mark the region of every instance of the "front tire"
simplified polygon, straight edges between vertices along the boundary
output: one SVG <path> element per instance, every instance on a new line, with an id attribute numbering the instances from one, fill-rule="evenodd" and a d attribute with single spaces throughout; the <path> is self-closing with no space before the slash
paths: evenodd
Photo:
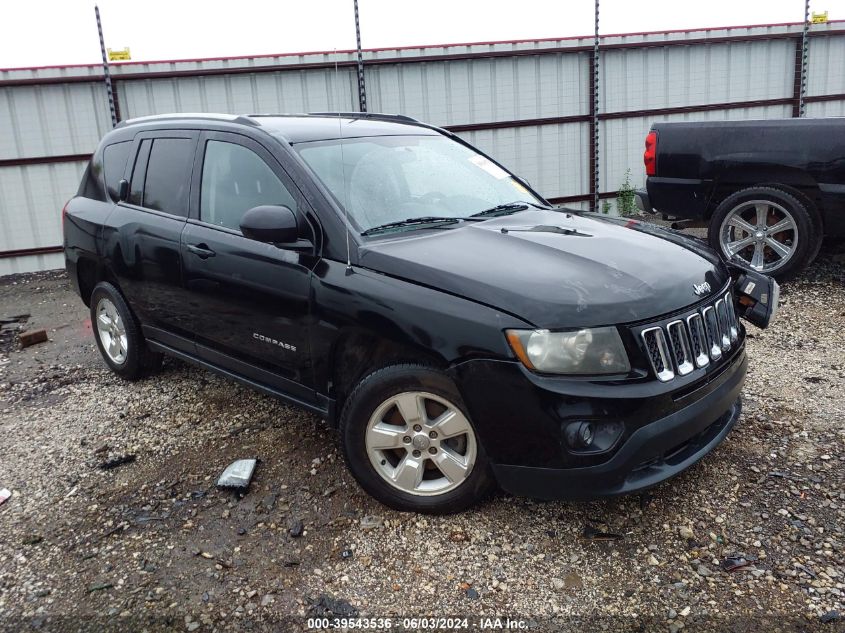
<path id="1" fill-rule="evenodd" d="M 496 486 L 488 461 L 458 391 L 452 380 L 441 371 L 421 365 L 406 364 L 386 367 L 371 374 L 362 380 L 349 396 L 341 416 L 340 429 L 345 460 L 354 477 L 367 492 L 381 502 L 397 510 L 437 514 L 460 512 L 486 497 Z"/>
<path id="2" fill-rule="evenodd" d="M 791 277 L 805 268 L 817 252 L 821 236 L 806 204 L 790 193 L 773 187 L 757 186 L 741 190 L 728 197 L 717 207 L 710 221 L 709 238 L 712 247 L 720 252 L 723 258 L 761 273 L 773 276 L 781 280 Z"/>
<path id="3" fill-rule="evenodd" d="M 90 303 L 91 322 L 97 346 L 106 363 L 113 372 L 128 380 L 135 380 L 155 372 L 161 367 L 162 355 L 148 349 L 138 323 L 125 300 L 117 288 L 109 282 L 99 282 L 92 292 Z"/>

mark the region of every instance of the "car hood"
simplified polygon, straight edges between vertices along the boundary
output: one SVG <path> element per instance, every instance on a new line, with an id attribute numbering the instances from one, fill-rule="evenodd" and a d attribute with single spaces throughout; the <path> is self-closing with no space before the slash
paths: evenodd
<path id="1" fill-rule="evenodd" d="M 704 298 L 695 294 L 693 286 L 708 282 L 713 293 L 725 285 L 729 275 L 715 253 L 698 241 L 668 230 L 635 221 L 583 215 L 561 211 L 534 209 L 477 223 L 465 223 L 456 228 L 401 233 L 367 243 L 359 249 L 359 264 L 369 269 L 431 287 L 487 305 L 519 317 L 540 328 L 561 328 L 637 322 L 679 310 Z"/>

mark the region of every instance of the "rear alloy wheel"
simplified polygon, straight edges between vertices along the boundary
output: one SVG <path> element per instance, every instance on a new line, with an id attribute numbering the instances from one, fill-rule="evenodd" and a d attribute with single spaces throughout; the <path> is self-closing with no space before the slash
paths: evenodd
<path id="1" fill-rule="evenodd" d="M 111 300 L 104 296 L 98 302 L 95 310 L 97 331 L 105 353 L 112 362 L 118 365 L 125 363 L 127 357 L 128 341 L 124 322 Z"/>
<path id="2" fill-rule="evenodd" d="M 783 279 L 804 268 L 815 251 L 818 239 L 808 210 L 797 198 L 782 190 L 766 187 L 754 187 L 735 193 L 720 204 L 711 220 L 710 231 L 710 242 L 727 259 L 747 268 Z"/>
<path id="3" fill-rule="evenodd" d="M 134 380 L 155 372 L 162 366 L 162 355 L 149 349 L 136 319 L 118 288 L 109 282 L 99 282 L 93 290 L 90 299 L 90 310 L 92 327 L 97 345 L 106 363 L 113 372 L 129 380 Z"/>
<path id="4" fill-rule="evenodd" d="M 442 514 L 464 510 L 488 495 L 496 485 L 487 459 L 454 382 L 443 372 L 423 365 L 403 364 L 386 367 L 365 377 L 347 398 L 340 423 L 344 456 L 352 474 L 368 493 L 386 505 L 399 510 Z"/>

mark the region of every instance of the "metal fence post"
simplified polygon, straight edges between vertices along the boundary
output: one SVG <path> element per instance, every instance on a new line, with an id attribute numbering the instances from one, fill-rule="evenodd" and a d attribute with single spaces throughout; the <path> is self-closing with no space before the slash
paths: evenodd
<path id="1" fill-rule="evenodd" d="M 359 103 L 359 108 L 361 112 L 367 112 L 366 95 L 364 76 L 363 60 L 362 55 L 360 27 L 358 3 L 358 0 L 354 0 L 355 26 L 356 31 L 357 53 L 357 67 L 358 81 Z"/>
<path id="2" fill-rule="evenodd" d="M 111 117 L 113 127 L 117 126 L 118 120 L 112 83 L 110 75 L 108 60 L 104 40 L 99 9 L 95 4 L 95 12 L 102 56 L 104 77 L 108 98 Z"/>
<path id="3" fill-rule="evenodd" d="M 807 89 L 808 55 L 808 36 L 810 20 L 810 0 L 805 0 L 804 22 L 801 43 L 801 58 L 800 81 L 800 89 L 798 107 L 798 113 L 799 117 L 805 117 L 805 100 Z"/>
<path id="4" fill-rule="evenodd" d="M 599 63 L 599 0 L 595 0 L 595 13 L 593 53 L 590 65 L 590 84 L 591 100 L 590 113 L 591 117 L 590 124 L 590 191 L 592 195 L 591 210 L 595 212 L 599 210 L 600 177 L 599 144 L 600 137 L 598 112 L 599 108 L 599 80 L 600 76 Z"/>

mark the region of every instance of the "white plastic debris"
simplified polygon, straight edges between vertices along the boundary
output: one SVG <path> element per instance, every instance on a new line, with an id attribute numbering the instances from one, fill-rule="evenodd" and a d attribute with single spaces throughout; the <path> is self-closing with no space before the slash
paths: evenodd
<path id="1" fill-rule="evenodd" d="M 245 489 L 249 486 L 257 461 L 256 459 L 241 459 L 230 464 L 223 472 L 217 482 L 217 486 L 223 488 Z"/>
<path id="2" fill-rule="evenodd" d="M 1 489 L 0 490 L 0 505 L 1 505 L 7 501 L 12 495 L 11 491 L 5 488 Z"/>

